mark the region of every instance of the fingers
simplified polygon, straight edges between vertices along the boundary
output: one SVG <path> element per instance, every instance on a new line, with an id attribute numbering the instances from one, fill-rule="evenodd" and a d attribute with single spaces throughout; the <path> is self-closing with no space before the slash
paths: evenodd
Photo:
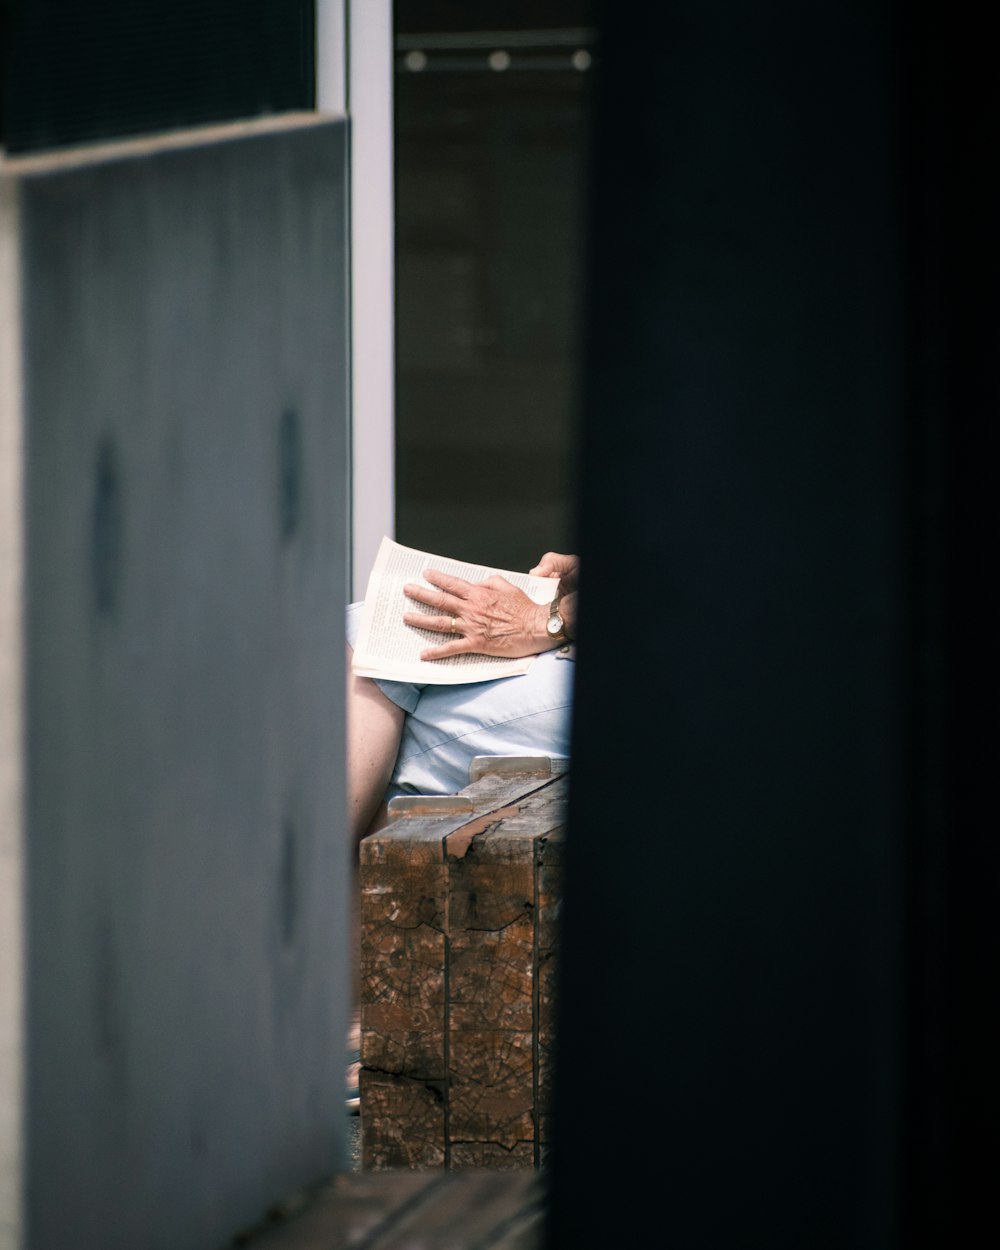
<path id="1" fill-rule="evenodd" d="M 408 583 L 402 588 L 406 597 L 428 608 L 429 612 L 405 611 L 402 618 L 406 626 L 452 636 L 421 653 L 421 659 L 434 660 L 465 653 L 518 657 L 535 653 L 548 645 L 548 636 L 544 628 L 546 609 L 536 604 L 521 590 L 499 575 L 474 583 L 429 568 L 423 573 L 429 585 Z"/>
<path id="2" fill-rule="evenodd" d="M 436 647 L 423 650 L 420 655 L 421 660 L 433 660 L 447 658 L 451 656 L 473 652 L 473 645 L 466 639 L 460 637 Z"/>
<path id="3" fill-rule="evenodd" d="M 565 577 L 574 574 L 578 566 L 578 556 L 549 551 L 544 554 L 537 565 L 529 571 L 531 575 L 547 577 Z"/>
<path id="4" fill-rule="evenodd" d="M 455 595 L 444 590 L 432 589 L 416 584 L 407 584 L 403 588 L 406 597 L 426 605 L 442 613 L 450 615 L 456 615 L 462 611 L 464 601 Z M 448 579 L 454 581 L 461 579 Z"/>
<path id="5" fill-rule="evenodd" d="M 450 615 L 456 615 L 461 612 L 469 594 L 475 590 L 476 585 L 463 579 L 432 569 L 424 570 L 424 576 L 434 589 L 418 584 L 409 583 L 403 586 L 404 594 L 409 598 Z M 488 583 L 482 584 L 489 584 L 495 580 L 491 578 Z"/>
<path id="6" fill-rule="evenodd" d="M 459 615 L 473 602 L 482 597 L 484 587 L 494 591 L 503 591 L 521 594 L 506 579 L 495 575 L 480 583 L 473 583 L 433 570 L 427 570 L 424 575 L 436 590 L 412 583 L 405 584 L 402 591 L 409 598 L 449 615 Z"/>
<path id="7" fill-rule="evenodd" d="M 472 588 L 473 584 L 463 579 L 432 569 L 424 570 L 423 576 L 431 584 L 459 598 L 464 598 Z"/>
<path id="8" fill-rule="evenodd" d="M 405 624 L 416 628 L 425 629 L 437 632 L 454 634 L 460 632 L 460 626 L 456 615 L 445 615 L 439 616 L 413 612 L 408 612 L 403 614 L 403 620 Z"/>
<path id="9" fill-rule="evenodd" d="M 433 569 L 427 569 L 423 575 L 428 582 L 460 600 L 474 598 L 481 587 L 488 587 L 495 590 L 514 590 L 510 582 L 496 573 L 483 581 L 474 583 Z"/>

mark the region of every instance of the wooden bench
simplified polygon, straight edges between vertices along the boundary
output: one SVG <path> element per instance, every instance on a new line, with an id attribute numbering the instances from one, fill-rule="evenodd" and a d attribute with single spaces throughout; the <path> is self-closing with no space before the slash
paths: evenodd
<path id="1" fill-rule="evenodd" d="M 362 990 L 361 1007 L 361 1131 L 363 1168 L 532 1168 L 543 1164 L 550 1137 L 548 1113 L 553 1032 L 555 954 L 568 778 L 565 761 L 483 756 L 474 762 L 470 785 L 458 795 L 442 799 L 402 799 L 390 805 L 391 824 L 362 841 L 360 857 Z"/>

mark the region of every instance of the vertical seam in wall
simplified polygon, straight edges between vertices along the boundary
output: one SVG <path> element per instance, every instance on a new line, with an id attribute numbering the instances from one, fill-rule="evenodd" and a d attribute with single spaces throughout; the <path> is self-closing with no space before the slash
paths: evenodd
<path id="1" fill-rule="evenodd" d="M 344 103 L 345 113 L 349 118 L 351 109 L 351 59 L 350 55 L 351 45 L 350 41 L 351 33 L 351 11 L 354 0 L 344 0 L 343 7 L 344 87 Z"/>
<path id="2" fill-rule="evenodd" d="M 346 496 L 347 539 L 346 548 L 346 596 L 348 604 L 355 600 L 355 539 L 354 526 L 356 487 L 354 469 L 354 425 L 353 300 L 354 264 L 353 241 L 353 122 L 351 111 L 351 9 L 353 0 L 343 0 L 343 25 L 342 29 L 343 49 L 343 91 L 345 126 L 345 279 L 346 285 L 345 302 L 346 363 L 345 374 L 347 423 L 346 472 L 347 485 Z"/>
<path id="3" fill-rule="evenodd" d="M 449 1170 L 451 1163 L 450 1112 L 451 1108 L 451 1045 L 450 936 L 450 913 L 451 899 L 450 876 L 448 865 L 447 834 L 441 841 L 444 868 L 443 883 L 445 894 L 443 912 L 444 931 L 443 1022 L 443 1092 L 444 1100 L 443 1123 L 444 1168 Z"/>
<path id="4" fill-rule="evenodd" d="M 346 489 L 346 599 L 349 604 L 355 600 L 355 501 L 357 490 L 355 481 L 354 462 L 355 433 L 354 426 L 354 316 L 353 297 L 354 275 L 353 226 L 353 122 L 348 107 L 345 119 L 345 142 L 344 149 L 345 171 L 345 238 L 345 284 L 344 307 L 345 353 L 346 459 L 345 463 Z"/>
<path id="5" fill-rule="evenodd" d="M 25 1239 L 26 1127 L 26 1064 L 24 896 L 26 881 L 24 822 L 25 617 L 24 596 L 25 540 L 23 390 L 22 364 L 20 232 L 21 180 L 0 173 L 0 1247 L 4 1250 L 19 1250 Z"/>
<path id="6" fill-rule="evenodd" d="M 540 1166 L 541 1143 L 540 1138 L 539 1071 L 540 992 L 539 987 L 539 931 L 541 920 L 541 856 L 545 838 L 536 838 L 534 842 L 533 865 L 533 901 L 532 968 L 532 1107 L 533 1129 L 533 1161 L 536 1168 Z"/>

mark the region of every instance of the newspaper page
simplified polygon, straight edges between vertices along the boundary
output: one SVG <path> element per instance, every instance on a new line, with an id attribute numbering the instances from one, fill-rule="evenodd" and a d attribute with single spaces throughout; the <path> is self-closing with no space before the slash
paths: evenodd
<path id="1" fill-rule="evenodd" d="M 352 665 L 353 671 L 362 676 L 427 684 L 462 684 L 524 674 L 536 657 L 511 658 L 464 654 L 433 661 L 421 661 L 420 651 L 448 640 L 445 634 L 404 624 L 402 617 L 406 611 L 440 616 L 440 612 L 404 596 L 403 588 L 406 583 L 429 585 L 422 573 L 429 568 L 476 583 L 498 574 L 525 592 L 536 604 L 549 603 L 556 594 L 559 580 L 476 565 L 406 547 L 384 537 L 369 579 Z"/>

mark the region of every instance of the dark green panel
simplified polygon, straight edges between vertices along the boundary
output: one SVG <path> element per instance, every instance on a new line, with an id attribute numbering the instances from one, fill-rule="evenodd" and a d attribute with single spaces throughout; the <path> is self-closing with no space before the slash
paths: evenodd
<path id="1" fill-rule="evenodd" d="M 314 107 L 314 0 L 95 0 L 24 0 L 7 6 L 9 31 L 4 84 L 4 143 L 10 152 L 34 151 L 52 147 Z"/>

